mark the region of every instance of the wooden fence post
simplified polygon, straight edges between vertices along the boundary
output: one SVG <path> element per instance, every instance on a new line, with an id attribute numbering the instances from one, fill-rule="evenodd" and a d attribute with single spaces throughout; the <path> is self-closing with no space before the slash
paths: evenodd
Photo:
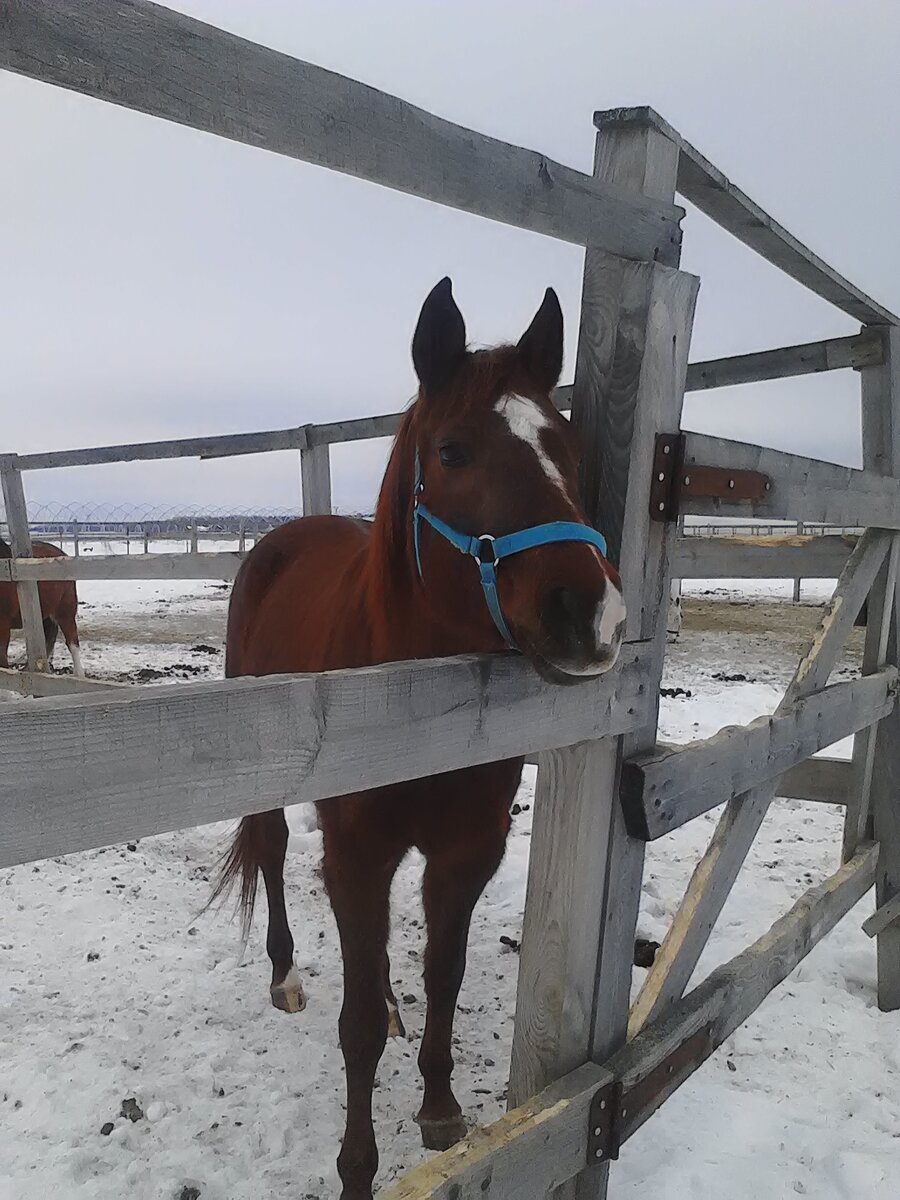
<path id="1" fill-rule="evenodd" d="M 330 462 L 330 448 L 328 444 L 320 444 L 300 450 L 302 494 L 302 511 L 304 516 L 319 515 L 329 515 L 332 510 Z"/>
<path id="2" fill-rule="evenodd" d="M 649 502 L 655 435 L 679 429 L 697 280 L 678 270 L 624 260 L 591 247 L 587 248 L 572 413 L 585 441 L 584 494 L 587 512 L 608 538 L 611 559 L 620 565 L 628 611 L 628 637 L 652 641 L 654 650 L 646 678 L 646 693 L 653 698 L 651 723 L 629 738 L 609 738 L 547 754 L 540 762 L 519 977 L 510 1087 L 511 1108 L 588 1059 L 605 1060 L 625 1039 L 636 924 L 643 867 L 643 845 L 626 834 L 617 790 L 621 757 L 655 744 L 658 689 L 664 655 L 670 579 L 668 561 L 676 527 L 650 521 Z M 596 177 L 660 199 L 673 199 L 679 152 L 670 140 L 647 126 L 609 124 L 598 134 L 595 165 Z M 556 1199 L 601 1200 L 606 1194 L 607 1166 L 602 1163 L 555 1191 Z"/>
<path id="3" fill-rule="evenodd" d="M 0 479 L 5 506 L 13 558 L 30 558 L 33 553 L 21 472 L 18 468 L 15 455 L 2 455 L 0 459 Z M 18 581 L 17 589 L 25 639 L 28 669 L 32 671 L 44 671 L 48 669 L 46 642 L 43 627 L 38 586 L 35 581 Z"/>
<path id="4" fill-rule="evenodd" d="M 876 903 L 879 910 L 900 895 L 900 708 L 872 728 L 855 735 L 853 758 L 853 781 L 844 834 L 844 855 L 847 859 L 870 828 L 880 847 L 876 881 Z M 900 480 L 900 326 L 884 328 L 884 355 L 883 364 L 860 369 L 861 382 L 864 467 Z M 863 670 L 870 673 L 885 664 L 900 664 L 900 611 L 898 607 L 897 548 L 885 564 L 869 598 Z M 877 933 L 878 977 L 878 1005 L 884 1011 L 900 1010 L 900 922 L 894 920 Z"/>

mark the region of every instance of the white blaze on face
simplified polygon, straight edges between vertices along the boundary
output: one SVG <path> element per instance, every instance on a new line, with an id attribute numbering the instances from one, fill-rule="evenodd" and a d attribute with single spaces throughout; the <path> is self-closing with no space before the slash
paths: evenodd
<path id="1" fill-rule="evenodd" d="M 605 595 L 598 605 L 594 623 L 596 642 L 599 651 L 611 646 L 622 636 L 621 626 L 625 623 L 626 610 L 621 590 L 608 578 Z"/>
<path id="2" fill-rule="evenodd" d="M 524 442 L 533 450 L 546 476 L 562 493 L 571 504 L 564 479 L 557 465 L 548 454 L 541 441 L 541 432 L 551 426 L 550 420 L 535 401 L 515 394 L 511 394 L 500 399 L 495 405 L 495 410 L 506 422 L 512 435 Z"/>

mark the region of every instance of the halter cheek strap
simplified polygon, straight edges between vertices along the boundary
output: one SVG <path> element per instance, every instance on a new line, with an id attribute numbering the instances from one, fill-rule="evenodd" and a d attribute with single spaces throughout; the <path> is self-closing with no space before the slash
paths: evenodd
<path id="1" fill-rule="evenodd" d="M 498 537 L 488 534 L 472 536 L 459 532 L 432 513 L 420 500 L 424 487 L 419 459 L 417 453 L 413 513 L 413 526 L 416 563 L 420 579 L 424 579 L 421 561 L 420 542 L 421 522 L 425 522 L 460 552 L 473 558 L 478 567 L 486 604 L 496 627 L 507 644 L 516 649 L 516 644 L 503 615 L 498 592 L 497 568 L 503 559 L 529 549 L 555 543 L 578 542 L 592 545 L 605 556 L 607 551 L 606 541 L 600 533 L 589 526 L 577 522 L 557 521 L 529 527 L 514 533 Z"/>

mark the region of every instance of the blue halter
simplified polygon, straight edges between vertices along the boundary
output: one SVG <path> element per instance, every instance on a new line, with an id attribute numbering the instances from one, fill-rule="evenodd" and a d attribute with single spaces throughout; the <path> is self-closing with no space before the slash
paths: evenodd
<path id="1" fill-rule="evenodd" d="M 589 526 L 575 522 L 557 521 L 530 527 L 508 535 L 498 537 L 488 534 L 472 536 L 458 532 L 427 509 L 420 498 L 424 488 L 419 458 L 417 453 L 415 480 L 413 518 L 415 555 L 419 578 L 424 580 L 420 550 L 420 529 L 423 520 L 460 552 L 473 558 L 478 566 L 486 604 L 496 627 L 506 643 L 513 648 L 518 648 L 503 615 L 498 592 L 497 568 L 502 560 L 528 549 L 556 543 L 569 542 L 587 543 L 597 548 L 605 557 L 607 550 L 606 540 L 600 533 Z"/>

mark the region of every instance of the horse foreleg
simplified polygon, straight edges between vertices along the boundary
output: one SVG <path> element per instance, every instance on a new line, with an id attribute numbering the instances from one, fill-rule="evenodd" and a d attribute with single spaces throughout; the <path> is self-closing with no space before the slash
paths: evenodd
<path id="1" fill-rule="evenodd" d="M 337 1167 L 343 1186 L 340 1200 L 372 1200 L 372 1184 L 379 1162 L 372 1120 L 372 1097 L 376 1068 L 384 1049 L 388 1028 L 388 1013 L 384 993 L 384 967 L 389 925 L 389 890 L 400 856 L 380 856 L 364 837 L 342 840 L 340 846 L 330 844 L 326 825 L 325 880 L 338 926 L 343 956 L 344 994 L 339 1023 L 341 1049 L 344 1057 L 347 1094 L 346 1127 Z"/>
<path id="2" fill-rule="evenodd" d="M 419 1066 L 424 1080 L 424 1099 L 417 1118 L 424 1146 L 434 1150 L 445 1150 L 465 1136 L 467 1131 L 461 1108 L 452 1091 L 451 1078 L 454 1065 L 451 1046 L 455 1008 L 465 969 L 468 934 L 473 909 L 483 890 L 502 860 L 507 832 L 502 828 L 480 831 L 479 843 L 454 846 L 429 855 L 424 873 L 423 896 L 428 936 L 424 976 L 427 999 L 427 1018 L 419 1058 Z"/>
<path id="3" fill-rule="evenodd" d="M 0 668 L 9 669 L 8 651 L 11 634 L 11 625 L 9 621 L 5 619 L 0 619 Z"/>
<path id="4" fill-rule="evenodd" d="M 406 1030 L 399 1009 L 398 1003 L 391 984 L 390 975 L 390 960 L 385 952 L 384 969 L 384 994 L 388 1015 L 388 1037 L 401 1039 L 406 1037 Z"/>

